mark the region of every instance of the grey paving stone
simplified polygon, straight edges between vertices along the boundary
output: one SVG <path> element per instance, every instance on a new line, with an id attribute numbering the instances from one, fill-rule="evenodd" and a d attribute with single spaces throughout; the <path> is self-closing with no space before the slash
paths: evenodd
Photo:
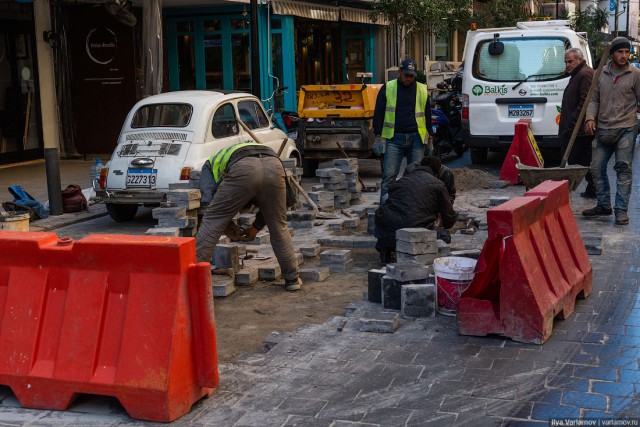
<path id="1" fill-rule="evenodd" d="M 235 273 L 235 285 L 249 285 L 255 283 L 258 279 L 258 269 L 254 267 L 250 268 L 245 268 L 240 270 Z"/>
<path id="2" fill-rule="evenodd" d="M 396 240 L 399 240 L 407 242 L 435 242 L 437 239 L 437 231 L 431 230 L 424 228 L 404 228 L 396 230 Z"/>
<path id="3" fill-rule="evenodd" d="M 321 251 L 321 245 L 319 244 L 309 244 L 305 245 L 298 245 L 298 248 L 300 252 L 305 257 L 312 258 L 310 257 L 315 257 L 319 255 Z"/>
<path id="4" fill-rule="evenodd" d="M 324 263 L 329 269 L 332 272 L 342 272 L 342 273 L 351 271 L 355 263 L 353 259 L 350 259 L 344 262 L 332 262 Z"/>
<path id="5" fill-rule="evenodd" d="M 182 207 L 157 207 L 152 210 L 152 217 L 155 219 L 165 219 L 163 218 L 171 219 L 178 218 L 186 216 L 186 209 Z"/>
<path id="6" fill-rule="evenodd" d="M 318 266 L 320 267 L 307 268 L 299 270 L 300 277 L 304 280 L 308 280 L 317 282 L 321 282 L 327 279 L 330 275 L 330 271 L 329 267 L 325 266 Z"/>
<path id="7" fill-rule="evenodd" d="M 401 287 L 401 313 L 404 318 L 418 318 L 435 317 L 435 300 L 436 294 L 435 289 L 435 285 L 431 284 L 408 284 Z"/>
<path id="8" fill-rule="evenodd" d="M 256 411 L 248 411 L 232 426 L 237 427 L 254 427 L 258 426 L 265 427 L 279 427 L 285 422 L 288 416 L 284 414 L 274 413 L 268 410 L 263 411 L 260 410 Z"/>
<path id="9" fill-rule="evenodd" d="M 292 397 L 288 397 L 277 407 L 276 411 L 282 413 L 298 415 L 316 416 L 325 405 L 327 402 L 323 400 L 316 400 Z"/>
<path id="10" fill-rule="evenodd" d="M 400 320 L 398 313 L 380 312 L 365 312 L 357 322 L 356 329 L 361 332 L 372 332 L 393 333 L 398 328 Z"/>
<path id="11" fill-rule="evenodd" d="M 375 269 L 369 270 L 368 275 L 368 292 L 367 290 L 368 301 L 375 303 L 382 304 L 382 277 L 386 275 L 386 268 L 384 267 L 381 269 Z"/>
<path id="12" fill-rule="evenodd" d="M 368 422 L 384 426 L 391 426 L 404 425 L 410 417 L 413 412 L 410 410 L 399 408 L 373 408 L 363 417 L 362 422 Z"/>
<path id="13" fill-rule="evenodd" d="M 432 270 L 428 267 L 412 261 L 408 262 L 401 262 L 388 264 L 386 268 L 387 272 L 387 276 L 391 279 L 401 282 L 407 282 L 415 280 L 424 280 L 428 278 Z"/>
<path id="14" fill-rule="evenodd" d="M 320 255 L 320 259 L 323 264 L 334 263 L 343 263 L 347 261 L 352 259 L 352 254 L 350 250 L 324 250 Z"/>
<path id="15" fill-rule="evenodd" d="M 400 240 L 396 240 L 396 251 L 411 255 L 432 254 L 438 254 L 438 244 L 436 241 L 426 242 L 411 242 Z"/>
<path id="16" fill-rule="evenodd" d="M 279 265 L 275 263 L 275 265 L 259 267 L 258 272 L 259 280 L 278 280 L 281 276 L 281 269 Z"/>
<path id="17" fill-rule="evenodd" d="M 229 280 L 221 282 L 214 282 L 212 287 L 213 297 L 226 297 L 230 295 L 235 292 L 236 288 L 233 279 L 229 279 Z"/>

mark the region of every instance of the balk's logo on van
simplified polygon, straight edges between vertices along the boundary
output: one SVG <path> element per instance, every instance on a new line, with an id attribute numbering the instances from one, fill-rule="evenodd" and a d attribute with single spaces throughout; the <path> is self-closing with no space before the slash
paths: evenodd
<path id="1" fill-rule="evenodd" d="M 485 94 L 490 95 L 488 94 L 495 95 L 506 95 L 507 91 L 507 87 L 504 85 L 500 86 L 485 86 L 484 90 Z"/>
<path id="2" fill-rule="evenodd" d="M 482 95 L 483 91 L 483 89 L 481 85 L 474 85 L 472 89 L 472 91 L 473 95 L 478 96 Z"/>

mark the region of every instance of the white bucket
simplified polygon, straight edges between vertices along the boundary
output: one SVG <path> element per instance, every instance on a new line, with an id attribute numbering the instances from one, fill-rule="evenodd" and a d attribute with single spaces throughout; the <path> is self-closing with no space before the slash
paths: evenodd
<path id="1" fill-rule="evenodd" d="M 442 314 L 451 316 L 455 316 L 458 308 L 458 304 L 461 294 L 470 284 L 474 276 L 474 272 L 477 260 L 471 258 L 461 257 L 442 257 L 434 260 L 433 267 L 436 279 L 436 311 Z"/>
<path id="2" fill-rule="evenodd" d="M 15 212 L 0 212 L 0 230 L 9 231 L 29 231 L 29 223 L 30 215 L 29 213 Z"/>

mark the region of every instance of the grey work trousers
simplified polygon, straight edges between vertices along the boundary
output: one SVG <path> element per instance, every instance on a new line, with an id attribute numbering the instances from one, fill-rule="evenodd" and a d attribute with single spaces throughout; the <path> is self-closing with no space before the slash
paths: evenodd
<path id="1" fill-rule="evenodd" d="M 298 278 L 298 269 L 292 240 L 287 226 L 286 207 L 285 173 L 280 159 L 271 156 L 245 157 L 232 164 L 217 189 L 211 202 L 206 209 L 196 237 L 196 253 L 198 262 L 210 262 L 216 245 L 226 226 L 238 212 L 250 202 L 259 207 L 263 215 L 269 230 L 271 244 L 285 280 L 290 280 Z"/>

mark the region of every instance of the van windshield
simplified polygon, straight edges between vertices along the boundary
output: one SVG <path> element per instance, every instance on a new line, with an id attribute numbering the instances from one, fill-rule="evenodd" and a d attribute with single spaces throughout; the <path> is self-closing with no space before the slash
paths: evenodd
<path id="1" fill-rule="evenodd" d="M 488 47 L 493 40 L 487 40 L 478 44 L 472 69 L 474 77 L 482 80 L 500 82 L 510 82 L 527 80 L 532 81 L 542 81 L 555 80 L 565 77 L 561 74 L 565 70 L 564 57 L 565 50 L 571 47 L 569 40 L 563 37 L 540 37 L 536 38 L 499 39 L 504 45 L 504 49 L 501 55 L 490 55 Z"/>

